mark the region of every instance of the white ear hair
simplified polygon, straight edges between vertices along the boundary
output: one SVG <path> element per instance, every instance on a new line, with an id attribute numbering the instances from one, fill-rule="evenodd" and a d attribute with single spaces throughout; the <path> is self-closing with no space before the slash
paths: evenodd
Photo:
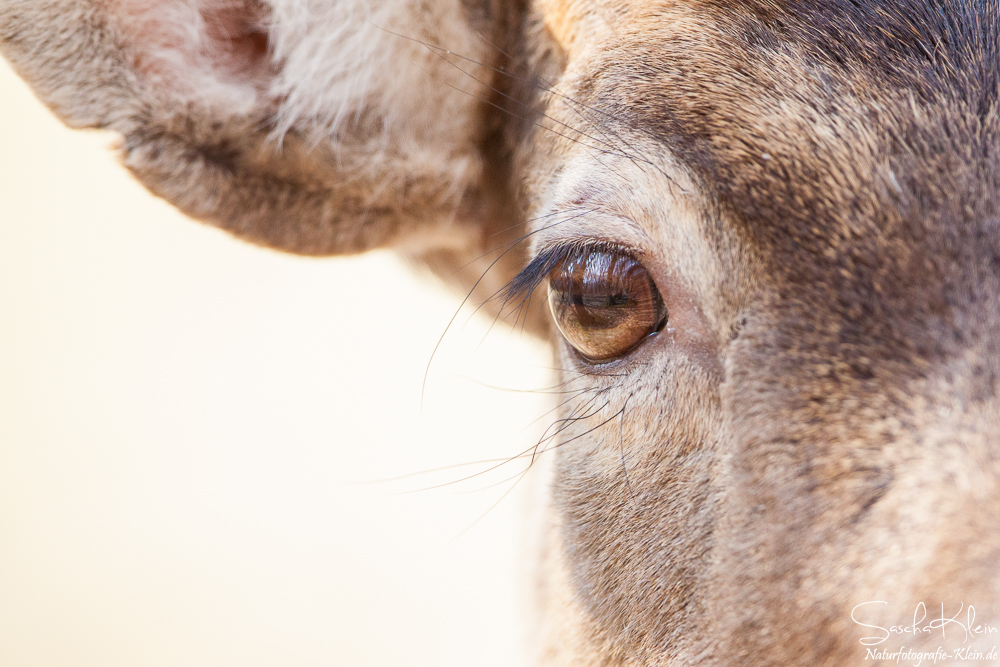
<path id="1" fill-rule="evenodd" d="M 446 200 L 459 201 L 467 188 L 480 177 L 481 168 L 477 145 L 483 117 L 476 112 L 488 95 L 489 69 L 478 64 L 490 58 L 487 43 L 471 29 L 460 0 L 421 2 L 409 0 L 270 0 L 273 58 L 281 67 L 269 91 L 279 103 L 274 118 L 277 136 L 296 128 L 310 144 L 331 143 L 344 168 L 377 179 L 386 190 L 405 189 L 405 182 L 413 173 L 437 173 Z M 344 151 L 344 142 L 353 147 Z"/>
<path id="2" fill-rule="evenodd" d="M 476 64 L 488 59 L 487 44 L 471 30 L 460 0 L 423 3 L 408 0 L 176 0 L 167 2 L 116 0 L 109 6 L 136 62 L 137 71 L 151 87 L 182 102 L 224 110 L 230 115 L 250 115 L 256 108 L 272 106 L 277 135 L 295 128 L 307 129 L 313 142 L 352 133 L 363 118 L 366 131 L 379 128 L 369 139 L 393 137 L 388 144 L 433 144 L 438 151 L 443 147 L 468 147 L 474 124 L 467 111 L 483 93 L 486 68 Z"/>
<path id="3" fill-rule="evenodd" d="M 486 69 L 473 63 L 488 59 L 487 44 L 471 30 L 461 0 L 444 0 L 432 3 L 401 0 L 272 0 L 272 40 L 275 60 L 281 63 L 281 70 L 270 91 L 281 100 L 278 122 L 281 129 L 304 123 L 334 136 L 355 123 L 361 114 L 376 114 L 386 133 L 410 135 L 415 141 L 444 145 L 467 145 L 471 128 L 467 110 L 483 92 Z"/>
<path id="4" fill-rule="evenodd" d="M 150 2 L 146 0 L 113 0 L 107 4 L 111 19 L 124 43 L 123 47 L 133 60 L 133 66 L 145 84 L 166 101 L 199 106 L 237 116 L 248 115 L 266 104 L 269 84 L 274 75 L 268 51 L 268 8 L 255 0 L 176 0 L 165 2 Z"/>

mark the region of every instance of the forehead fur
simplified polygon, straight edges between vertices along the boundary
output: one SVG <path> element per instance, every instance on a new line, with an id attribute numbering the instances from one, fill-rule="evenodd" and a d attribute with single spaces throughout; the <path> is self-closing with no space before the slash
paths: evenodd
<path id="1" fill-rule="evenodd" d="M 886 354 L 922 346 L 921 356 L 937 354 L 935 342 L 918 340 L 920 326 L 905 332 L 896 324 L 917 314 L 948 327 L 946 305 L 973 301 L 982 276 L 997 272 L 997 202 L 1000 131 L 997 103 L 1000 62 L 1000 27 L 996 3 L 948 2 L 689 3 L 631 8 L 617 35 L 608 40 L 577 93 L 628 131 L 654 137 L 693 173 L 730 222 L 743 228 L 773 266 L 771 273 L 784 297 L 831 304 L 838 318 L 885 324 L 882 331 L 854 332 L 882 342 Z"/>

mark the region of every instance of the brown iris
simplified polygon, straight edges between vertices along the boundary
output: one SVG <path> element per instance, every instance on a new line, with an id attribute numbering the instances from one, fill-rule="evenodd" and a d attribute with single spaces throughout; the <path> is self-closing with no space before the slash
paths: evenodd
<path id="1" fill-rule="evenodd" d="M 567 341 L 584 356 L 592 360 L 605 361 L 624 355 L 650 334 L 661 329 L 666 323 L 667 313 L 661 296 L 647 270 L 633 258 L 623 253 L 607 250 L 581 249 L 572 253 L 556 265 L 549 277 L 549 302 L 556 324 Z"/>

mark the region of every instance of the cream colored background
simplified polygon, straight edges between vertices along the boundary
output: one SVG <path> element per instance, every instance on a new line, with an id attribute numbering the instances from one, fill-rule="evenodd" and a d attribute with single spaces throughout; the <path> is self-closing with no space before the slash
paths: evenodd
<path id="1" fill-rule="evenodd" d="M 474 525 L 505 493 L 521 462 L 455 486 L 419 491 L 481 470 L 474 466 L 378 484 L 354 483 L 513 454 L 532 444 L 547 421 L 543 396 L 493 390 L 478 383 L 533 389 L 549 385 L 544 349 L 483 321 L 460 316 L 432 366 L 422 412 L 421 383 L 430 352 L 460 302 L 383 254 L 336 260 L 307 260 L 255 248 L 184 218 L 145 192 L 113 159 L 107 134 L 70 132 L 57 123 L 0 60 L 0 667 L 413 665 L 478 667 L 519 664 L 518 520 L 525 497 L 518 489 Z"/>

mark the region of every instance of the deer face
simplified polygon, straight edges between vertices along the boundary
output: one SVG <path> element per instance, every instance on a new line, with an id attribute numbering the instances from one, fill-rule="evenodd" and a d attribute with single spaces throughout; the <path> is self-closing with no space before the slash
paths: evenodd
<path id="1" fill-rule="evenodd" d="M 151 189 L 189 213 L 257 243 L 308 254 L 348 253 L 387 245 L 420 259 L 484 300 L 496 311 L 525 310 L 533 329 L 553 341 L 568 398 L 540 454 L 552 464 L 549 534 L 540 556 L 541 658 L 554 664 L 844 664 L 865 654 L 857 639 L 910 619 L 919 603 L 952 617 L 959 605 L 975 605 L 982 619 L 1000 610 L 996 576 L 1000 413 L 997 391 L 1000 275 L 998 14 L 996 8 L 955 3 L 853 4 L 540 2 L 532 5 L 490 3 L 210 2 L 193 3 L 5 2 L 0 7 L 3 52 L 71 124 L 110 127 L 124 134 L 124 161 Z M 934 651 L 941 637 L 911 632 L 906 647 Z M 973 636 L 963 645 L 988 647 L 991 638 Z M 501 253 L 466 264 L 499 244 Z"/>
<path id="2" fill-rule="evenodd" d="M 838 14 L 740 8 L 643 7 L 622 17 L 622 26 L 586 49 L 580 73 L 570 64 L 565 78 L 575 84 L 545 110 L 558 126 L 580 128 L 576 144 L 550 134 L 532 180 L 545 203 L 537 212 L 535 251 L 539 257 L 568 246 L 577 264 L 594 263 L 592 274 L 576 269 L 577 291 L 621 292 L 628 281 L 597 270 L 602 253 L 633 258 L 648 270 L 662 298 L 667 322 L 625 353 L 597 360 L 571 333 L 559 345 L 561 363 L 579 396 L 566 405 L 554 490 L 561 522 L 560 547 L 574 602 L 605 642 L 651 663 L 845 664 L 854 654 L 850 609 L 869 600 L 896 601 L 878 610 L 904 619 L 919 601 L 942 596 L 993 605 L 997 544 L 984 535 L 996 509 L 996 395 L 995 308 L 987 305 L 997 285 L 997 181 L 990 166 L 998 137 L 993 92 L 958 85 L 917 47 L 927 36 L 901 34 L 904 19 L 863 14 L 866 29 L 854 32 Z M 592 326 L 585 314 L 563 313 L 563 328 Z M 961 66 L 990 81 L 979 52 Z M 871 34 L 880 31 L 895 35 L 888 45 Z M 986 36 L 974 31 L 965 37 L 978 45 Z"/>

